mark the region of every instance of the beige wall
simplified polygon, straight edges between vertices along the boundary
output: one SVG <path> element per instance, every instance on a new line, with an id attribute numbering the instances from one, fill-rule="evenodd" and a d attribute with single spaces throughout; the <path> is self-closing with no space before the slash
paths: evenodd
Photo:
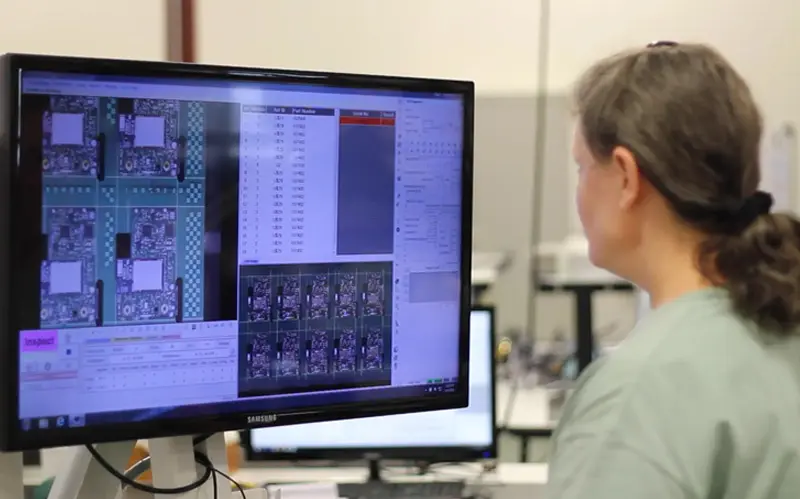
<path id="1" fill-rule="evenodd" d="M 538 2 L 522 0 L 407 0 L 403 1 L 347 0 L 197 0 L 199 9 L 199 31 L 198 58 L 208 62 L 301 69 L 313 69 L 470 79 L 484 92 L 530 92 L 536 81 L 536 26 L 538 22 Z"/>
<path id="2" fill-rule="evenodd" d="M 0 0 L 0 52 L 21 52 L 155 60 L 164 59 L 165 49 L 164 6 L 160 0 Z"/>
<path id="3" fill-rule="evenodd" d="M 769 119 L 800 118 L 800 101 L 797 97 L 797 84 L 800 72 L 800 3 L 792 0 L 774 0 L 763 2 L 748 0 L 651 0 L 646 2 L 626 0 L 608 0 L 600 3 L 581 0 L 554 0 L 553 7 L 551 54 L 553 61 L 549 86 L 554 89 L 566 87 L 584 67 L 597 57 L 614 51 L 660 39 L 709 42 L 719 48 L 745 75 L 753 87 Z"/>

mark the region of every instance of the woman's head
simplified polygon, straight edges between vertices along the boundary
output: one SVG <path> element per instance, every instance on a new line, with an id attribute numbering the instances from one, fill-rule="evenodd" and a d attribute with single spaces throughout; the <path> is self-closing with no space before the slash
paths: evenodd
<path id="1" fill-rule="evenodd" d="M 759 164 L 762 118 L 746 82 L 720 54 L 705 45 L 658 43 L 636 51 L 616 55 L 596 63 L 579 81 L 575 95 L 578 117 L 573 154 L 580 165 L 578 207 L 594 263 L 639 283 L 650 266 L 674 264 L 675 273 L 680 274 L 682 265 L 712 283 L 727 287 L 738 311 L 769 329 L 788 331 L 800 323 L 800 225 L 787 215 L 768 215 L 771 197 L 757 191 L 760 180 Z M 681 254 L 691 254 L 691 258 L 680 262 Z"/>

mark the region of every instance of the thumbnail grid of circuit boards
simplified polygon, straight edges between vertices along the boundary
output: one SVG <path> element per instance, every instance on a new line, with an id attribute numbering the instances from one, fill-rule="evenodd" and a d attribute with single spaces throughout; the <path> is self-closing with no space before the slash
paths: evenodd
<path id="1" fill-rule="evenodd" d="M 315 376 L 331 377 L 387 371 L 391 369 L 391 320 L 392 262 L 301 265 L 242 266 L 241 285 L 240 331 L 246 339 L 246 377 L 250 379 Z"/>

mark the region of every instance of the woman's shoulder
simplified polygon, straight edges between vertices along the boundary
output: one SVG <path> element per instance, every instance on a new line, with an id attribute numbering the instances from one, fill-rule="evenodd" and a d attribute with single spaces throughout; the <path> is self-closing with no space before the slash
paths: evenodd
<path id="1" fill-rule="evenodd" d="M 800 336 L 770 341 L 763 331 L 754 330 L 743 322 L 712 309 L 708 314 L 690 313 L 688 317 L 664 317 L 640 330 L 621 347 L 593 364 L 584 372 L 564 411 L 556 437 L 556 453 L 567 454 L 575 442 L 588 439 L 608 453 L 612 449 L 626 449 L 638 456 L 646 456 L 682 479 L 682 483 L 699 483 L 713 472 L 710 468 L 714 456 L 723 455 L 746 464 L 794 454 L 800 449 L 800 436 L 797 431 L 797 409 L 800 405 Z"/>
<path id="2" fill-rule="evenodd" d="M 713 425 L 736 418 L 737 414 L 750 414 L 754 407 L 760 407 L 758 413 L 763 415 L 771 411 L 782 411 L 788 397 L 800 402 L 800 337 L 776 339 L 722 308 L 694 309 L 687 307 L 684 314 L 672 313 L 644 320 L 618 348 L 592 365 L 581 377 L 574 393 L 573 411 L 584 412 L 602 404 L 609 413 L 617 412 L 621 417 L 666 418 L 672 421 L 683 421 L 698 425 L 703 421 Z"/>
<path id="3" fill-rule="evenodd" d="M 617 368 L 643 370 L 668 368 L 672 366 L 689 370 L 695 365 L 705 377 L 709 373 L 709 366 L 717 363 L 723 368 L 742 362 L 750 362 L 763 351 L 765 334 L 758 327 L 735 312 L 726 291 L 719 289 L 709 289 L 684 296 L 653 311 L 638 323 L 624 342 L 615 352 Z"/>
<path id="4" fill-rule="evenodd" d="M 656 430 L 663 433 L 684 432 L 688 438 L 698 437 L 709 431 L 725 417 L 722 407 L 713 400 L 721 395 L 715 392 L 713 379 L 719 376 L 704 369 L 694 356 L 663 355 L 663 343 L 656 348 L 632 340 L 594 363 L 581 375 L 563 413 L 563 426 L 556 437 L 560 440 L 578 432 L 589 431 L 607 432 L 624 440 L 645 438 L 640 434 Z M 681 429 L 689 425 L 692 429 Z"/>
<path id="5" fill-rule="evenodd" d="M 592 365 L 581 377 L 576 390 L 587 403 L 602 398 L 631 398 L 634 402 L 656 395 L 663 400 L 676 399 L 675 404 L 693 404 L 697 398 L 701 404 L 710 403 L 710 409 L 724 405 L 725 399 L 741 400 L 745 394 L 757 399 L 772 391 L 770 387 L 797 388 L 800 383 L 800 336 L 776 338 L 735 313 L 724 290 L 710 289 L 690 294 L 653 311 L 639 322 L 618 348 Z"/>

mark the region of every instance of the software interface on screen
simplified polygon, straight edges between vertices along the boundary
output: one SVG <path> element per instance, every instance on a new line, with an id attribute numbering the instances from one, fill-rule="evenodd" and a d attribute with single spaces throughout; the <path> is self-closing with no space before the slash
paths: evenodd
<path id="1" fill-rule="evenodd" d="M 485 310 L 471 311 L 470 328 L 469 407 L 462 409 L 327 422 L 252 430 L 250 434 L 250 444 L 254 451 L 287 453 L 309 449 L 378 449 L 428 447 L 450 447 L 488 449 L 493 442 L 494 424 L 492 400 L 493 396 L 491 311 Z"/>
<path id="2" fill-rule="evenodd" d="M 21 106 L 21 166 L 42 172 L 42 250 L 39 326 L 20 332 L 20 425 L 31 431 L 230 411 L 267 410 L 385 397 L 414 396 L 431 384 L 451 390 L 458 374 L 459 291 L 463 116 L 461 96 L 289 84 L 106 77 L 23 72 Z M 217 304 L 227 296 L 234 300 L 229 313 Z M 223 245 L 232 237 L 235 250 L 227 259 Z M 230 274 L 229 289 L 218 289 Z M 223 214 L 235 213 L 232 224 Z"/>

